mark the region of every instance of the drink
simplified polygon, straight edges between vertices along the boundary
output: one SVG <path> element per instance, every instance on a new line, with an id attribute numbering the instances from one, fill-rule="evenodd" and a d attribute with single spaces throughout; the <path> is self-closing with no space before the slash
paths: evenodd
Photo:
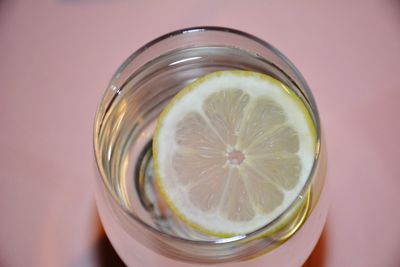
<path id="1" fill-rule="evenodd" d="M 313 168 L 313 173 L 296 199 L 279 217 L 262 229 L 254 233 L 225 238 L 208 235 L 195 229 L 179 219 L 169 208 L 164 199 L 155 185 L 152 156 L 152 140 L 157 118 L 171 98 L 184 87 L 205 74 L 223 70 L 239 69 L 263 73 L 276 79 L 295 92 L 308 108 L 319 132 L 318 118 L 312 96 L 300 86 L 304 81 L 288 66 L 276 64 L 280 55 L 271 54 L 272 60 L 258 54 L 226 45 L 222 45 L 222 41 L 236 42 L 238 33 L 223 33 L 216 29 L 209 29 L 210 38 L 214 35 L 215 39 L 205 44 L 192 46 L 197 43 L 196 35 L 206 33 L 191 31 L 186 32 L 188 43 L 173 48 L 168 39 L 161 41 L 166 43 L 157 50 L 166 49 L 158 56 L 153 56 L 149 63 L 139 52 L 133 60 L 128 60 L 117 73 L 103 99 L 104 106 L 100 106 L 96 121 L 95 146 L 99 168 L 105 182 L 106 192 L 97 197 L 103 201 L 106 193 L 113 214 L 102 215 L 103 204 L 99 204 L 100 213 L 103 221 L 105 216 L 113 216 L 118 218 L 120 227 L 125 229 L 134 239 L 164 255 L 181 260 L 197 262 L 222 262 L 248 259 L 260 253 L 272 250 L 289 239 L 305 221 L 316 204 L 323 185 L 323 168 L 316 162 Z M 218 40 L 218 34 L 230 36 L 231 40 Z M 317 132 L 317 157 L 319 158 L 320 136 Z M 136 65 L 131 63 L 137 59 Z"/>

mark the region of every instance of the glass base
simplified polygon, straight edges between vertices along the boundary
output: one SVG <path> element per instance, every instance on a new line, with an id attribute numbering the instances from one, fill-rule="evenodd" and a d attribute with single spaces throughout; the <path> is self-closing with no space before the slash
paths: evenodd
<path id="1" fill-rule="evenodd" d="M 329 186 L 326 184 L 323 188 L 318 202 L 309 217 L 300 229 L 287 241 L 275 249 L 269 252 L 249 260 L 238 262 L 226 263 L 206 266 L 240 267 L 269 266 L 278 266 L 285 267 L 302 266 L 310 255 L 318 241 L 324 227 L 328 211 L 329 199 Z M 111 207 L 104 197 L 97 196 L 97 204 L 101 220 L 107 235 L 115 249 L 123 261 L 129 266 L 135 267 L 146 266 L 172 266 L 177 267 L 202 266 L 201 264 L 197 264 L 178 261 L 163 256 L 152 251 L 139 243 L 122 228 L 120 223 L 114 214 Z M 102 190 L 97 190 L 98 194 L 102 194 Z M 328 183 L 329 178 L 324 182 Z"/>

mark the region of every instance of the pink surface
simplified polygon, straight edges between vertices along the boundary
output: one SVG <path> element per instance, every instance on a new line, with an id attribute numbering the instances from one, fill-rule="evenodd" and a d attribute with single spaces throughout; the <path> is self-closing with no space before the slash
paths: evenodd
<path id="1" fill-rule="evenodd" d="M 0 137 L 0 266 L 99 266 L 100 262 L 97 247 L 100 236 L 93 195 L 93 180 L 95 176 L 91 137 L 94 112 L 109 79 L 120 63 L 139 46 L 163 33 L 179 28 L 197 25 L 213 25 L 233 27 L 255 34 L 276 46 L 292 60 L 305 76 L 316 97 L 327 136 L 329 163 L 329 173 L 332 201 L 328 222 L 322 239 L 307 266 L 400 266 L 400 166 L 398 159 L 400 128 L 399 118 L 400 92 L 400 1 L 338 1 L 327 3 L 320 1 L 241 1 L 240 5 L 233 1 L 163 1 L 157 4 L 141 1 L 115 0 L 65 0 L 21 1 L 1 0 L 0 5 L 0 119 L 1 126 Z"/>

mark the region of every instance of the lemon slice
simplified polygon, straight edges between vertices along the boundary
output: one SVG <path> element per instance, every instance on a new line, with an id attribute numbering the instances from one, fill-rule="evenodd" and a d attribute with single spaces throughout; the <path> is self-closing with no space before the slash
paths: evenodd
<path id="1" fill-rule="evenodd" d="M 246 71 L 232 70 L 214 72 L 198 79 L 179 92 L 167 106 L 159 117 L 153 140 L 154 170 L 158 187 L 170 208 L 182 221 L 206 234 L 222 237 L 227 237 L 251 232 L 271 222 L 286 210 L 299 194 L 305 183 L 312 168 L 315 146 L 315 128 L 309 113 L 303 103 L 295 93 L 279 81 L 267 75 Z"/>

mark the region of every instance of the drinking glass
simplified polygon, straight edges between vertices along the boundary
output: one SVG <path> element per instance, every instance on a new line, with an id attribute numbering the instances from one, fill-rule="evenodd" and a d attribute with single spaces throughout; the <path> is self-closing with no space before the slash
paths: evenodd
<path id="1" fill-rule="evenodd" d="M 146 44 L 126 59 L 113 76 L 98 107 L 94 125 L 94 148 L 99 176 L 96 182 L 96 200 L 100 217 L 106 233 L 117 252 L 124 262 L 131 266 L 158 266 L 164 264 L 174 266 L 184 266 L 193 263 L 211 264 L 222 263 L 233 265 L 238 264 L 252 264 L 256 262 L 273 266 L 300 266 L 308 257 L 320 236 L 328 210 L 328 200 L 325 183 L 326 164 L 325 149 L 317 107 L 311 92 L 300 72 L 283 54 L 266 42 L 252 35 L 233 29 L 217 27 L 200 27 L 179 30 L 164 35 Z M 199 77 L 215 71 L 231 69 L 253 71 L 269 75 L 283 83 L 301 99 L 311 115 L 316 131 L 315 155 L 312 170 L 303 188 L 291 205 L 273 221 L 250 233 L 227 238 L 208 236 L 188 226 L 173 214 L 157 190 L 153 177 L 152 160 L 152 138 L 158 116 L 174 95 L 187 85 Z"/>

